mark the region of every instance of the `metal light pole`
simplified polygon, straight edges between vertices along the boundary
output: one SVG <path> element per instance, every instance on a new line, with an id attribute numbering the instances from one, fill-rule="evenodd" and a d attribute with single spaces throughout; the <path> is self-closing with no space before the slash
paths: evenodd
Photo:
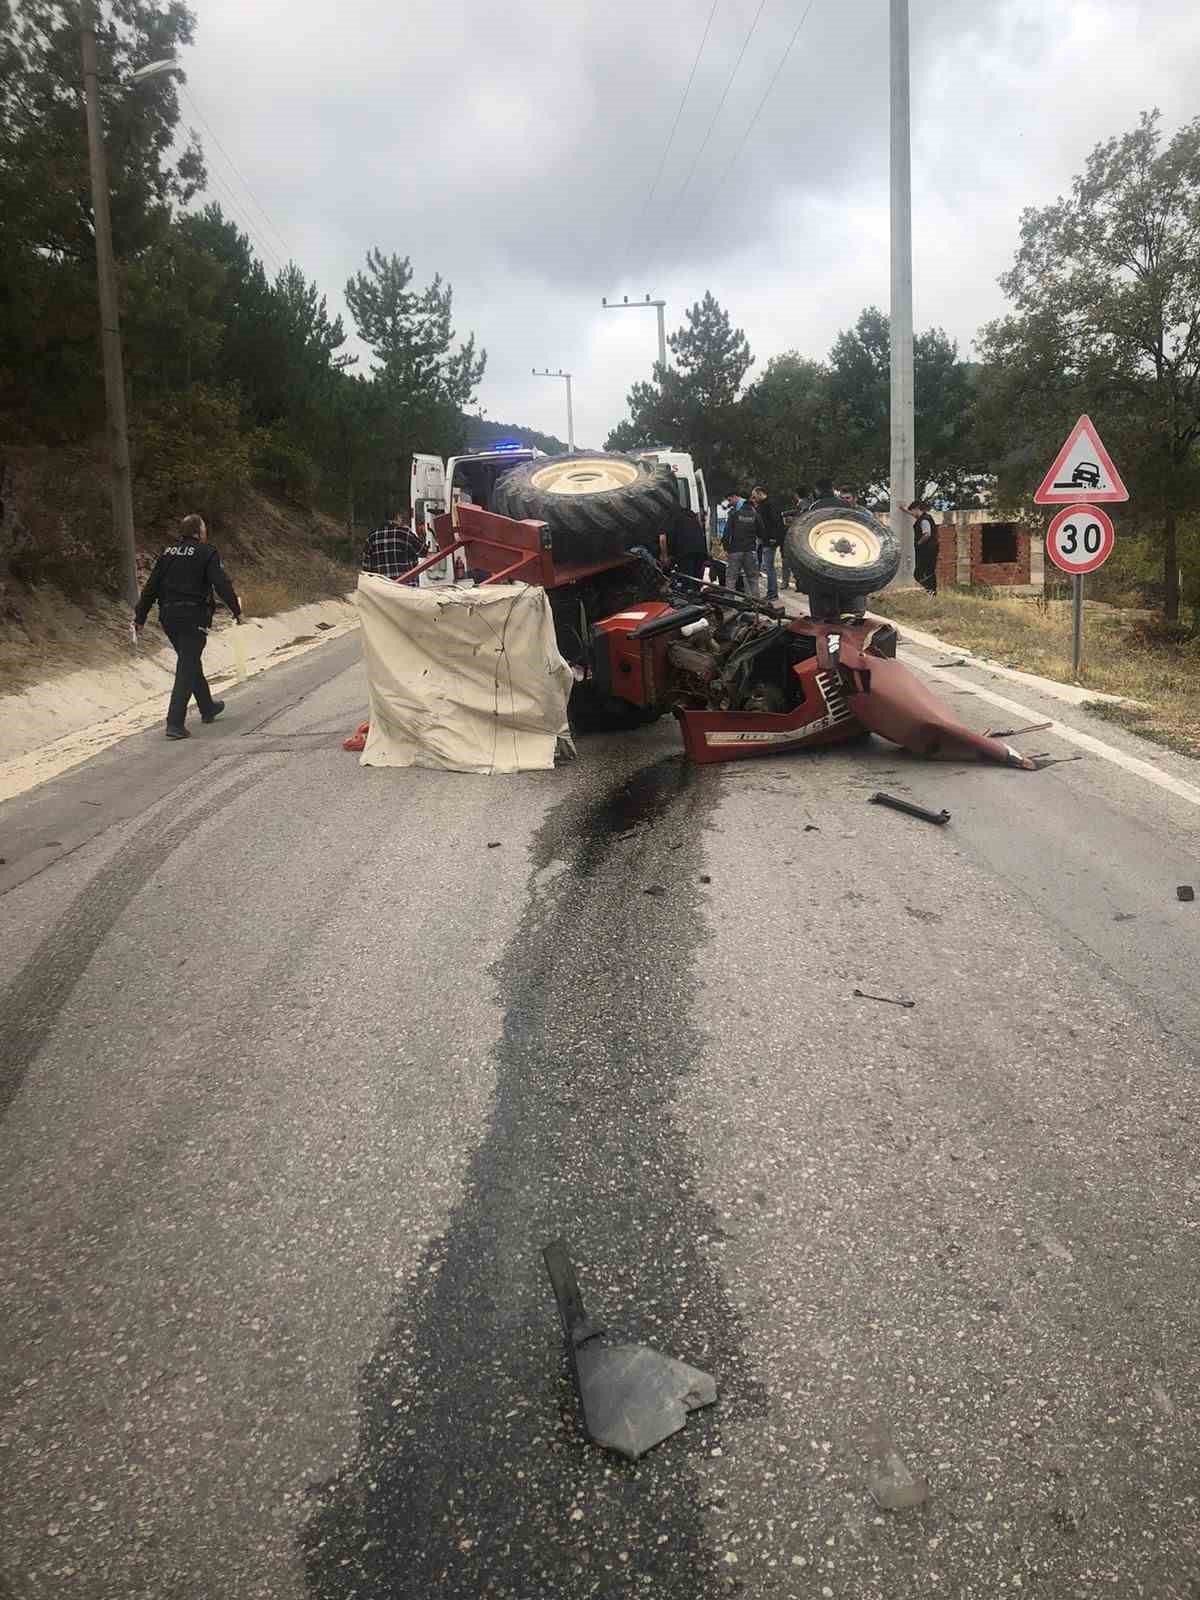
<path id="1" fill-rule="evenodd" d="M 665 369 L 667 365 L 667 351 L 665 329 L 665 299 L 652 299 L 648 293 L 642 302 L 630 302 L 626 295 L 620 303 L 610 302 L 602 296 L 602 307 L 606 309 L 639 309 L 653 306 L 657 311 L 659 356 L 659 364 Z"/>
<path id="2" fill-rule="evenodd" d="M 572 374 L 560 370 L 553 372 L 549 369 L 539 370 L 534 368 L 531 375 L 565 379 L 566 389 L 567 419 L 568 433 L 568 448 L 573 453 L 575 448 L 571 383 Z"/>
<path id="3" fill-rule="evenodd" d="M 114 532 L 117 540 L 122 592 L 132 606 L 138 598 L 136 554 L 126 400 L 115 265 L 113 255 L 109 187 L 99 95 L 94 0 L 81 0 L 81 47 L 96 249 L 102 354 L 105 384 Z M 136 84 L 179 69 L 172 59 L 152 62 L 131 74 L 129 84 Z"/>
<path id="4" fill-rule="evenodd" d="M 890 527 L 900 535 L 901 563 L 893 587 L 911 587 L 914 582 L 914 538 L 911 519 L 901 510 L 915 498 L 912 270 L 909 26 L 908 0 L 890 0 L 891 163 L 890 453 Z"/>

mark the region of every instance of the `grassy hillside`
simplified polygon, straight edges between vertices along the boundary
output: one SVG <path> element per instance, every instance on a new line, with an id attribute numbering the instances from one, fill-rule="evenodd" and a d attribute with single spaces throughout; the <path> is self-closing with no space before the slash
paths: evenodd
<path id="1" fill-rule="evenodd" d="M 0 457 L 0 696 L 55 672 L 106 664 L 128 648 L 129 608 L 112 593 L 115 565 L 107 475 L 90 452 L 28 447 L 6 447 Z M 351 591 L 356 583 L 358 551 L 342 526 L 320 512 L 291 505 L 252 488 L 240 488 L 211 505 L 200 505 L 248 615 L 263 616 Z M 174 537 L 176 516 L 138 527 L 140 576 L 144 579 L 160 549 Z"/>

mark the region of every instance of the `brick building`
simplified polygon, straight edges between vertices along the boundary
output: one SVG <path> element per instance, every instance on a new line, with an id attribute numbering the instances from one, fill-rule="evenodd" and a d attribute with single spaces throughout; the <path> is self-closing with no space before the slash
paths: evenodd
<path id="1" fill-rule="evenodd" d="M 1032 535 L 1022 524 L 994 520 L 995 512 L 982 509 L 934 513 L 940 517 L 937 575 L 939 587 L 979 585 L 995 587 L 1011 593 L 1024 594 L 1040 593 L 1044 586 L 1044 544 L 1040 535 Z"/>

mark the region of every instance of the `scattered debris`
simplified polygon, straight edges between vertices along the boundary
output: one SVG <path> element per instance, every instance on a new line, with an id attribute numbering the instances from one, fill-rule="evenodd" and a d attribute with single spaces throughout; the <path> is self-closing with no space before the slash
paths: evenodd
<path id="1" fill-rule="evenodd" d="M 906 998 L 895 998 L 876 995 L 865 992 L 860 989 L 856 988 L 852 991 L 854 997 L 865 998 L 884 1003 L 892 1004 L 907 1009 L 914 1009 L 916 1004 L 915 1000 Z"/>
<path id="2" fill-rule="evenodd" d="M 1048 752 L 1037 754 L 1030 758 L 1033 763 L 1034 769 L 1039 771 L 1056 764 L 1076 761 L 1084 759 L 1081 754 L 1053 757 Z"/>
<path id="3" fill-rule="evenodd" d="M 315 624 L 316 631 L 327 631 L 332 629 L 334 625 L 330 622 L 322 621 Z"/>
<path id="4" fill-rule="evenodd" d="M 588 1436 L 596 1443 L 635 1460 L 683 1427 L 689 1411 L 715 1403 L 718 1391 L 711 1375 L 642 1345 L 603 1345 L 604 1329 L 587 1318 L 577 1279 L 563 1240 L 559 1239 L 544 1247 L 543 1256 L 559 1308 L 570 1367 Z"/>
<path id="5" fill-rule="evenodd" d="M 940 826 L 949 822 L 951 814 L 946 809 L 936 812 L 883 792 L 875 792 L 869 799 L 869 803 L 882 805 Z"/>
<path id="6" fill-rule="evenodd" d="M 501 847 L 501 841 L 488 841 L 486 847 L 488 849 L 495 849 Z"/>
<path id="7" fill-rule="evenodd" d="M 643 892 L 647 895 L 657 897 L 665 896 L 668 891 L 664 886 L 656 884 L 645 888 Z"/>
<path id="8" fill-rule="evenodd" d="M 922 1504 L 928 1497 L 928 1486 L 925 1480 L 913 1474 L 899 1455 L 893 1450 L 889 1450 L 880 1462 L 868 1481 L 869 1492 L 881 1510 L 898 1511 L 913 1508 Z"/>
<path id="9" fill-rule="evenodd" d="M 818 826 L 810 823 L 805 825 L 803 831 L 807 832 L 814 831 L 821 831 Z"/>
<path id="10" fill-rule="evenodd" d="M 711 884 L 712 880 L 710 875 L 706 874 L 702 874 L 699 879 L 700 883 L 706 885 Z"/>
<path id="11" fill-rule="evenodd" d="M 1161 1385 L 1152 1386 L 1151 1393 L 1154 1404 L 1166 1417 L 1174 1417 L 1176 1410 L 1174 1403 Z"/>
<path id="12" fill-rule="evenodd" d="M 1136 919 L 1136 914 L 1119 912 L 1114 914 L 1112 920 L 1115 922 L 1124 922 Z"/>
<path id="13" fill-rule="evenodd" d="M 1178 885 L 1176 892 L 1178 900 L 1182 902 L 1191 902 L 1195 900 L 1195 891 L 1193 885 Z"/>
<path id="14" fill-rule="evenodd" d="M 1089 1509 L 1077 1486 L 1069 1485 L 1059 1497 L 1051 1513 L 1051 1521 L 1065 1534 L 1074 1535 L 1081 1531 Z"/>
<path id="15" fill-rule="evenodd" d="M 931 663 L 932 669 L 946 669 L 966 666 L 969 664 L 966 658 L 958 658 L 953 660 Z"/>
<path id="16" fill-rule="evenodd" d="M 1045 731 L 1055 726 L 1051 720 L 1016 728 L 994 730 L 996 729 L 987 729 L 987 737 L 994 738 L 1007 738 L 1014 737 L 1037 731 Z"/>
<path id="17" fill-rule="evenodd" d="M 1047 1254 L 1066 1265 L 1074 1265 L 1074 1257 L 1070 1250 L 1051 1234 L 1041 1238 L 1040 1242 Z"/>

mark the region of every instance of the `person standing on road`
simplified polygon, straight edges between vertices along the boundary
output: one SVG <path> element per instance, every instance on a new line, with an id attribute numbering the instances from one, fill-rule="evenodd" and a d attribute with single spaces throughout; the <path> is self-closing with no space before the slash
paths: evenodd
<path id="1" fill-rule="evenodd" d="M 817 479 L 816 488 L 816 496 L 806 508 L 808 510 L 843 507 L 846 503 L 834 489 L 832 480 L 828 478 Z"/>
<path id="2" fill-rule="evenodd" d="M 203 723 L 210 724 L 226 709 L 224 700 L 214 700 L 203 671 L 202 657 L 216 606 L 214 591 L 229 608 L 237 624 L 241 623 L 241 607 L 236 591 L 224 570 L 217 549 L 208 542 L 207 527 L 202 517 L 193 513 L 182 520 L 178 541 L 161 552 L 138 600 L 133 623 L 140 635 L 152 606 L 157 602 L 160 622 L 177 655 L 175 679 L 167 714 L 165 737 L 174 740 L 190 737 L 185 722 L 190 699 L 195 698 Z"/>
<path id="3" fill-rule="evenodd" d="M 790 580 L 798 593 L 802 588 L 802 574 L 789 557 L 785 528 L 785 536 L 781 544 L 782 589 L 787 590 Z M 814 496 L 813 490 L 805 484 L 794 498 L 794 505 L 788 515 L 788 525 L 805 512 Z"/>
<path id="4" fill-rule="evenodd" d="M 903 509 L 913 516 L 915 566 L 914 577 L 931 594 L 937 594 L 937 572 L 938 538 L 936 526 L 927 502 L 916 501 Z"/>
<path id="5" fill-rule="evenodd" d="M 420 535 L 405 522 L 399 514 L 394 514 L 386 524 L 368 534 L 361 560 L 361 570 L 392 579 L 399 579 L 426 558 L 427 553 Z M 414 586 L 418 580 L 406 580 Z"/>
<path id="6" fill-rule="evenodd" d="M 669 528 L 659 534 L 660 559 L 665 570 L 674 571 L 701 580 L 708 554 L 706 537 L 698 515 L 677 502 Z"/>
<path id="7" fill-rule="evenodd" d="M 778 599 L 778 586 L 776 570 L 776 552 L 785 538 L 785 529 L 781 513 L 762 485 L 756 485 L 751 493 L 751 500 L 758 512 L 764 528 L 764 537 L 759 549 L 760 568 L 766 577 L 766 599 L 771 602 Z"/>
<path id="8" fill-rule="evenodd" d="M 735 590 L 739 576 L 743 579 L 746 593 L 751 600 L 759 598 L 758 546 L 764 542 L 765 528 L 756 506 L 735 494 L 726 520 L 725 543 L 727 554 L 725 585 L 729 590 Z"/>

